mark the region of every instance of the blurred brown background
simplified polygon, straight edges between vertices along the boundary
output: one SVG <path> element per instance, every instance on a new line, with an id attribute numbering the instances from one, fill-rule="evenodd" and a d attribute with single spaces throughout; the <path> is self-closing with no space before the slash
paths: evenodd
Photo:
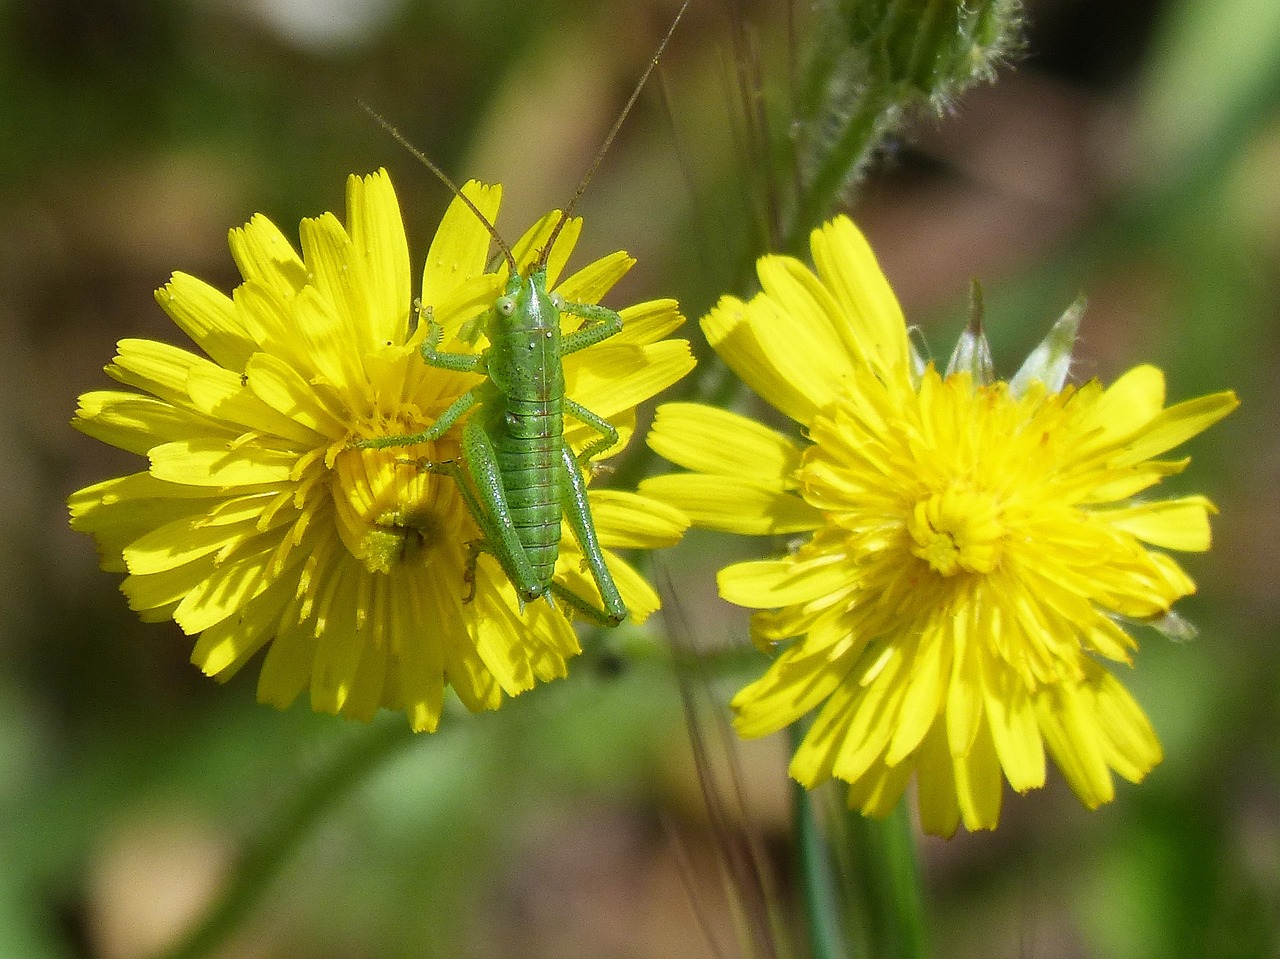
<path id="1" fill-rule="evenodd" d="M 101 371 L 122 336 L 181 341 L 150 295 L 177 268 L 229 289 L 237 282 L 225 231 L 261 210 L 293 236 L 299 217 L 341 208 L 345 175 L 387 165 L 398 186 L 413 249 L 420 258 L 449 195 L 357 107 L 365 99 L 453 175 L 503 181 L 507 236 L 567 198 L 675 12 L 672 0 L 614 4 L 585 0 L 6 0 L 0 4 L 0 447 L 0 957 L 143 956 L 158 947 L 210 896 L 239 848 L 289 803 L 300 781 L 369 731 L 298 707 L 283 714 L 253 704 L 255 667 L 220 689 L 187 663 L 191 643 L 173 625 L 141 625 L 64 514 L 67 493 L 138 463 L 67 428 L 77 394 L 108 385 Z M 943 120 L 922 118 L 891 146 L 854 209 L 926 342 L 944 359 L 962 324 L 969 277 L 983 280 L 996 363 L 1008 373 L 1077 292 L 1090 296 L 1077 372 L 1109 380 L 1138 361 L 1162 365 L 1174 400 L 1230 387 L 1244 407 L 1189 447 L 1195 462 L 1169 491 L 1206 491 L 1220 507 L 1213 553 L 1185 558 L 1202 591 L 1183 606 L 1202 636 L 1180 645 L 1147 633 L 1131 683 L 1163 738 L 1167 760 L 1148 780 L 1096 814 L 1083 811 L 1059 781 L 1032 797 L 1010 797 L 997 833 L 922 843 L 939 957 L 1280 956 L 1280 757 L 1276 586 L 1280 436 L 1276 383 L 1280 244 L 1280 5 L 1269 0 L 1031 0 L 1026 48 L 996 85 L 968 93 Z M 240 957 L 713 956 L 689 900 L 702 902 L 720 939 L 733 938 L 714 870 L 673 677 L 658 663 L 633 663 L 595 648 L 571 679 L 407 745 L 319 822 L 222 955 Z M 641 258 L 617 300 L 675 294 L 691 318 L 741 283 L 751 206 L 730 120 L 730 14 L 743 11 L 758 33 L 767 78 L 780 84 L 782 5 L 697 0 L 578 210 L 588 219 L 577 263 L 622 246 Z M 742 624 L 713 597 L 713 567 L 744 546 L 697 536 L 673 559 L 693 622 L 716 641 Z M 766 742 L 745 750 L 752 811 L 786 881 L 783 748 Z"/>

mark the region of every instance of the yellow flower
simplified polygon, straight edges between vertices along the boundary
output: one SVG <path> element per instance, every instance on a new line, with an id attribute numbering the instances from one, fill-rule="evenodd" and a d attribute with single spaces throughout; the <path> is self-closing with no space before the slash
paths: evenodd
<path id="1" fill-rule="evenodd" d="M 843 216 L 813 232 L 814 273 L 793 258 L 769 255 L 757 265 L 763 291 L 747 303 L 726 296 L 702 322 L 712 344 L 743 381 L 802 427 L 809 441 L 799 443 L 739 415 L 686 403 L 661 406 L 649 444 L 691 473 L 651 478 L 640 490 L 681 508 L 696 525 L 744 534 L 806 534 L 785 558 L 734 564 L 718 574 L 723 597 L 754 610 L 752 635 L 764 647 L 790 641 L 765 673 L 733 699 L 737 729 L 748 738 L 773 732 L 817 711 L 791 763 L 791 775 L 810 788 L 833 777 L 849 782 L 849 804 L 874 817 L 888 814 L 915 773 L 922 824 L 934 834 L 995 827 L 1005 779 L 1020 793 L 1044 784 L 1046 748 L 1079 798 L 1091 808 L 1113 798 L 1112 772 L 1139 781 L 1162 757 L 1145 714 L 1104 663 L 1129 663 L 1135 643 L 1120 621 L 1159 621 L 1195 584 L 1163 550 L 1207 550 L 1211 504 L 1199 495 L 1167 500 L 1134 499 L 1188 461 L 1155 459 L 1233 410 L 1235 395 L 1221 393 L 1164 408 L 1164 377 L 1149 365 L 1133 369 L 1112 385 L 1066 386 L 1062 339 L 1069 346 L 1077 317 L 1066 317 L 1012 382 L 991 382 L 981 374 L 986 343 L 971 333 L 952 364 L 976 369 L 942 374 L 920 362 L 909 343 L 902 313 L 862 234 Z"/>
<path id="2" fill-rule="evenodd" d="M 149 469 L 82 489 L 69 499 L 73 527 L 97 538 L 105 570 L 129 573 L 121 586 L 133 608 L 150 622 L 173 618 L 188 635 L 200 634 L 191 659 L 207 674 L 224 681 L 268 643 L 257 690 L 260 700 L 283 708 L 308 688 L 313 708 L 367 720 L 381 707 L 405 711 L 417 731 L 436 728 L 447 683 L 470 710 L 491 709 L 538 682 L 562 676 L 579 646 L 569 622 L 544 602 L 521 607 L 498 563 L 481 556 L 472 602 L 464 582 L 467 544 L 480 535 L 451 479 L 416 468 L 416 459 L 447 460 L 459 453 L 455 430 L 437 442 L 388 451 L 352 449 L 361 438 L 423 430 L 479 377 L 426 366 L 418 352 L 427 324 L 418 325 L 410 285 L 410 257 L 397 201 L 386 172 L 348 179 L 346 227 L 331 213 L 301 223 L 302 257 L 263 215 L 230 234 L 231 250 L 245 280 L 230 297 L 181 272 L 156 294 L 161 306 L 208 357 L 150 340 L 123 340 L 107 373 L 136 392 L 111 390 L 84 394 L 73 425 L 93 437 L 148 457 Z M 568 396 L 613 422 L 626 440 L 634 428 L 635 405 L 684 375 L 693 364 L 685 341 L 661 339 L 683 322 L 674 301 L 661 299 L 623 309 L 623 333 L 564 359 Z M 444 327 L 447 350 L 480 349 L 457 338 L 458 331 L 499 296 L 506 272 L 486 273 L 490 234 L 456 198 L 431 244 L 423 274 L 421 302 Z M 684 527 L 677 512 L 633 494 L 590 492 L 599 539 L 608 548 L 651 548 L 676 541 Z M 548 282 L 569 301 L 596 303 L 634 263 L 624 252 L 607 256 L 555 285 L 582 227 L 578 219 L 567 222 L 549 256 Z M 635 571 L 609 553 L 607 562 L 636 621 L 657 608 L 657 596 Z M 555 578 L 599 602 L 575 541 L 566 531 Z M 521 268 L 533 261 L 558 214 L 550 214 L 514 247 Z M 501 189 L 472 183 L 463 190 L 492 222 L 497 213 Z M 565 437 L 578 448 L 595 435 L 569 421 Z"/>

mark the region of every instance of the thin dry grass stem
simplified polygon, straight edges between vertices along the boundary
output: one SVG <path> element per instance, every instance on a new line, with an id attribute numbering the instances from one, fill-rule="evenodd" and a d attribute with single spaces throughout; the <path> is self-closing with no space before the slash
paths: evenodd
<path id="1" fill-rule="evenodd" d="M 697 876 L 687 852 L 684 840 L 670 817 L 664 815 L 659 819 L 668 843 L 674 854 L 677 867 L 686 890 L 688 900 L 696 921 L 717 959 L 728 959 L 728 955 L 723 949 L 715 932 L 708 910 L 708 903 L 704 896 L 698 894 Z"/>
<path id="2" fill-rule="evenodd" d="M 795 4 L 793 0 L 787 0 L 786 11 L 787 73 L 786 79 L 788 108 L 792 124 L 800 115 L 800 95 L 798 87 L 798 80 L 800 68 L 800 56 Z M 788 130 L 789 153 L 788 165 L 792 178 L 791 188 L 793 197 L 798 197 L 802 188 L 802 179 L 796 156 L 793 131 Z"/>
<path id="3" fill-rule="evenodd" d="M 744 31 L 738 0 L 724 0 L 729 23 L 730 46 L 727 51 L 721 47 L 721 79 L 726 116 L 744 187 L 743 194 L 752 211 L 751 222 L 754 232 L 747 245 L 747 250 L 761 250 L 767 245 L 769 213 L 758 188 L 761 166 L 760 136 L 750 109 L 750 79 L 745 72 L 745 60 L 740 54 L 739 37 Z"/>
<path id="4" fill-rule="evenodd" d="M 669 83 L 665 71 L 659 66 L 657 77 L 660 101 L 671 139 L 672 147 L 689 200 L 694 212 L 695 227 L 698 231 L 696 252 L 703 276 L 713 276 L 713 271 L 707 252 L 713 235 L 725 235 L 728 229 L 722 224 L 714 231 L 709 228 L 712 213 L 700 197 L 694 176 L 694 166 L 688 146 L 678 127 Z"/>
<path id="5" fill-rule="evenodd" d="M 663 613 L 673 650 L 676 675 L 700 789 L 704 798 L 718 863 L 724 876 L 726 895 L 743 928 L 741 939 L 752 954 L 771 959 L 783 959 L 774 917 L 781 900 L 758 833 L 752 826 L 743 786 L 743 775 L 735 746 L 736 740 L 726 718 L 725 711 L 713 701 L 710 678 L 700 654 L 692 647 L 690 627 L 675 596 L 669 576 L 662 574 Z"/>
<path id="6" fill-rule="evenodd" d="M 773 157 L 758 34 L 744 16 L 740 0 L 728 0 L 731 44 L 739 110 L 744 126 L 744 166 L 748 181 L 759 186 L 761 193 L 763 227 L 762 232 L 767 250 L 777 250 L 780 238 L 781 213 L 773 180 Z"/>

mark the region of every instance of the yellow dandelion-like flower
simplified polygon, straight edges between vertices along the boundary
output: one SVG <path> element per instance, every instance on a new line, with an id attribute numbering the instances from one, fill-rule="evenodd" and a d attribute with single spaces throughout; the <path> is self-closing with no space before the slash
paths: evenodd
<path id="1" fill-rule="evenodd" d="M 418 352 L 427 324 L 417 324 L 405 231 L 390 178 L 383 172 L 348 179 L 346 226 L 330 213 L 301 223 L 301 256 L 263 215 L 230 234 L 231 250 L 245 281 L 229 297 L 191 276 L 177 272 L 156 299 L 206 356 L 150 340 L 123 340 L 107 373 L 135 391 L 98 391 L 83 395 L 73 425 L 93 437 L 148 457 L 147 470 L 87 487 L 70 496 L 72 526 L 97 538 L 105 570 L 128 573 L 121 588 L 144 620 L 173 619 L 187 634 L 199 634 L 191 659 L 206 673 L 223 681 L 268 644 L 257 691 L 262 701 L 284 708 L 308 688 L 313 708 L 367 720 L 381 707 L 405 711 L 414 729 L 431 731 L 439 721 L 446 683 L 470 710 L 494 709 L 508 696 L 562 675 L 579 646 L 567 618 L 544 602 L 522 607 L 496 561 L 481 556 L 471 602 L 464 579 L 468 544 L 480 535 L 452 479 L 417 468 L 417 460 L 444 461 L 458 455 L 457 432 L 408 449 L 354 450 L 360 439 L 422 430 L 480 378 L 426 366 Z M 623 309 L 623 332 L 563 360 L 568 396 L 614 423 L 625 441 L 634 429 L 635 405 L 683 376 L 693 366 L 686 342 L 663 338 L 683 322 L 674 301 L 661 299 Z M 457 335 L 501 293 L 505 272 L 486 272 L 490 235 L 471 211 L 455 198 L 431 244 L 422 278 L 421 305 L 443 326 L 446 347 L 455 352 L 481 349 Z M 677 511 L 634 494 L 589 492 L 600 541 L 605 548 L 653 548 L 677 541 L 685 524 Z M 570 301 L 596 303 L 634 263 L 617 252 L 556 283 L 582 227 L 568 220 L 548 258 L 548 283 Z M 636 621 L 657 608 L 657 596 L 637 573 L 607 550 L 605 559 Z M 598 597 L 577 544 L 566 531 L 555 577 L 583 597 Z M 550 214 L 513 247 L 521 269 L 534 260 L 559 214 Z M 463 190 L 491 222 L 497 215 L 501 188 L 471 183 Z M 596 435 L 569 421 L 565 438 L 577 450 Z"/>
<path id="2" fill-rule="evenodd" d="M 682 509 L 696 525 L 745 534 L 807 534 L 786 558 L 734 564 L 718 574 L 723 597 L 754 610 L 753 636 L 764 647 L 790 640 L 766 673 L 735 696 L 736 726 L 747 738 L 770 733 L 818 711 L 791 763 L 791 775 L 810 788 L 834 777 L 850 783 L 849 804 L 874 817 L 888 814 L 915 773 L 923 826 L 936 835 L 996 826 L 1005 778 L 1019 792 L 1044 785 L 1046 748 L 1081 801 L 1092 808 L 1113 798 L 1112 772 L 1137 782 L 1161 759 L 1161 748 L 1142 710 L 1105 664 L 1129 662 L 1135 644 L 1121 620 L 1159 621 L 1195 584 L 1163 550 L 1207 550 L 1211 504 L 1200 495 L 1159 501 L 1134 498 L 1188 463 L 1157 458 L 1224 416 L 1238 404 L 1229 391 L 1166 407 L 1163 376 L 1149 365 L 1133 369 L 1113 384 L 1063 385 L 1077 316 L 1065 318 L 1012 382 L 994 382 L 980 374 L 986 341 L 971 334 L 956 356 L 979 370 L 941 373 L 920 362 L 909 342 L 901 310 L 861 233 L 843 216 L 812 233 L 815 272 L 791 257 L 765 256 L 757 266 L 763 291 L 747 303 L 727 296 L 701 322 L 714 347 L 746 384 L 803 427 L 809 441 L 800 443 L 734 414 L 688 403 L 662 406 L 649 440 L 655 451 L 695 472 L 651 478 L 640 489 Z"/>

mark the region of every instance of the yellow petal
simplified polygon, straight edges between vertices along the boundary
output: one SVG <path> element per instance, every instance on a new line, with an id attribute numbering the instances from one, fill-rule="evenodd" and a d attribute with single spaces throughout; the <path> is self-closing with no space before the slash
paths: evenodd
<path id="1" fill-rule="evenodd" d="M 287 585 L 277 584 L 274 597 L 265 595 L 247 605 L 241 616 L 230 618 L 202 632 L 193 649 L 191 661 L 205 673 L 221 682 L 228 681 L 260 649 L 274 636 L 277 621 L 287 595 Z"/>
<path id="2" fill-rule="evenodd" d="M 1003 783 L 999 762 L 989 732 L 984 726 L 966 757 L 954 759 L 957 796 L 966 830 L 975 831 L 979 829 L 994 829 L 998 823 L 1002 803 Z"/>
<path id="3" fill-rule="evenodd" d="M 204 418 L 153 397 L 118 391 L 96 391 L 81 395 L 72 426 L 88 435 L 125 450 L 142 455 L 158 444 L 187 437 L 197 433 L 206 434 L 219 432 L 219 428 L 212 426 Z M 227 430 L 226 439 L 232 439 L 235 435 Z"/>
<path id="4" fill-rule="evenodd" d="M 371 642 L 366 642 L 360 645 L 360 657 L 346 693 L 346 697 L 340 712 L 346 718 L 365 723 L 372 722 L 387 696 L 385 691 L 389 666 L 387 645 Z M 380 616 L 380 620 L 389 628 L 392 624 L 388 617 Z"/>
<path id="5" fill-rule="evenodd" d="M 680 511 L 648 497 L 627 492 L 606 490 L 590 490 L 588 494 L 592 516 L 602 547 L 618 549 L 657 549 L 673 545 L 679 541 L 688 526 L 688 520 Z"/>
<path id="6" fill-rule="evenodd" d="M 202 584 L 214 569 L 213 558 L 203 557 L 191 563 L 153 574 L 128 576 L 121 582 L 121 589 L 129 603 L 130 607 L 149 621 L 162 621 L 171 617 L 173 611 L 181 601 Z"/>
<path id="7" fill-rule="evenodd" d="M 257 346 L 239 321 L 232 300 L 223 293 L 201 280 L 181 272 L 175 272 L 168 283 L 155 293 L 156 301 L 182 330 L 215 362 L 226 368 L 240 371 Z"/>
<path id="8" fill-rule="evenodd" d="M 1165 383 L 1163 373 L 1156 367 L 1144 364 L 1129 370 L 1098 395 L 1088 390 L 1089 383 L 1071 400 L 1077 404 L 1091 402 L 1091 408 L 1080 424 L 1083 429 L 1100 429 L 1102 441 L 1113 441 L 1130 435 L 1143 428 L 1162 411 L 1165 395 Z"/>
<path id="9" fill-rule="evenodd" d="M 635 259 L 624 252 L 617 251 L 592 263 L 563 280 L 554 288 L 568 303 L 582 303 L 597 304 L 635 264 Z"/>
<path id="10" fill-rule="evenodd" d="M 431 244 L 424 267 L 421 290 L 423 305 L 430 306 L 444 301 L 463 283 L 484 273 L 492 240 L 490 232 L 463 201 L 455 197 L 446 210 Z M 501 199 L 501 187 L 485 185 L 473 180 L 465 184 L 461 191 L 474 205 L 490 224 L 495 223 Z"/>
<path id="11" fill-rule="evenodd" d="M 459 283 L 447 294 L 432 304 L 430 316 L 443 329 L 442 342 L 449 345 L 450 351 L 470 351 L 475 349 L 474 342 L 462 342 L 457 339 L 463 331 L 464 326 L 474 321 L 487 310 L 491 308 L 503 289 L 500 276 L 490 273 L 468 279 Z M 430 326 L 425 313 L 417 319 L 417 326 L 406 342 L 419 349 L 429 330 Z"/>
<path id="12" fill-rule="evenodd" d="M 889 815 L 901 799 L 913 769 L 909 763 L 896 766 L 889 766 L 882 762 L 876 762 L 867 772 L 849 787 L 847 801 L 849 808 L 858 809 L 864 816 L 883 818 Z"/>
<path id="13" fill-rule="evenodd" d="M 564 365 L 566 394 L 585 407 L 606 418 L 649 399 L 687 374 L 695 365 L 688 343 L 682 340 L 664 340 L 647 346 L 611 346 L 609 341 L 566 358 Z"/>
<path id="14" fill-rule="evenodd" d="M 410 259 L 399 203 L 385 168 L 367 177 L 350 176 L 347 185 L 348 232 L 352 240 L 353 266 L 359 265 L 361 277 L 361 294 L 369 306 L 372 341 L 376 343 L 402 343 L 406 337 L 408 313 L 411 303 Z"/>
<path id="15" fill-rule="evenodd" d="M 956 789 L 952 755 L 948 745 L 947 735 L 941 724 L 936 724 L 926 737 L 921 746 L 917 767 L 917 798 L 921 827 L 928 834 L 950 838 L 956 831 L 960 818 L 959 800 Z"/>
<path id="16" fill-rule="evenodd" d="M 643 624 L 649 616 L 661 607 L 660 599 L 648 581 L 631 566 L 616 555 L 610 552 L 605 552 L 604 557 L 608 568 L 628 609 L 631 623 Z"/>
<path id="17" fill-rule="evenodd" d="M 153 394 L 178 406 L 191 407 L 186 387 L 189 370 L 198 366 L 216 367 L 209 360 L 168 344 L 142 339 L 125 339 L 118 343 L 116 356 L 106 372 L 118 381 Z"/>
<path id="18" fill-rule="evenodd" d="M 782 729 L 815 708 L 835 692 L 844 680 L 844 672 L 827 657 L 805 657 L 798 654 L 798 647 L 794 647 L 781 655 L 759 679 L 740 690 L 734 697 L 731 704 L 736 716 L 734 722 L 736 730 L 745 738 L 754 738 Z"/>
<path id="19" fill-rule="evenodd" d="M 272 581 L 268 573 L 269 558 L 274 542 L 249 551 L 241 550 L 236 554 L 236 558 L 217 565 L 186 594 L 173 613 L 173 619 L 189 634 L 195 634 L 239 612 L 244 605 L 268 587 Z"/>
<path id="20" fill-rule="evenodd" d="M 771 608 L 810 601 L 849 591 L 856 580 L 845 556 L 829 555 L 807 560 L 786 559 L 753 561 L 733 564 L 720 570 L 717 580 L 721 597 L 738 605 L 754 608 Z"/>
<path id="21" fill-rule="evenodd" d="M 1036 698 L 1035 707 L 1040 728 L 1049 751 L 1070 786 L 1084 805 L 1092 809 L 1114 798 L 1114 785 L 1104 757 L 1104 746 L 1096 728 L 1096 721 L 1082 705 L 1079 693 L 1065 686 L 1045 688 Z"/>
<path id="22" fill-rule="evenodd" d="M 782 348 L 784 338 L 801 335 L 801 348 L 813 359 L 821 358 L 819 378 L 827 382 L 838 382 L 849 376 L 851 360 L 859 364 L 872 363 L 872 368 L 883 378 L 887 378 L 880 356 L 873 351 L 868 357 L 867 346 L 876 347 L 874 343 L 864 345 L 851 325 L 851 319 L 826 286 L 802 263 L 792 257 L 771 256 L 760 259 L 757 267 L 764 294 L 778 310 L 779 323 L 764 318 L 758 322 L 768 326 L 756 332 L 765 350 Z M 897 341 L 906 350 L 905 331 L 898 312 Z M 900 378 L 905 371 L 905 351 L 901 364 L 891 377 Z"/>
<path id="23" fill-rule="evenodd" d="M 614 342 L 640 344 L 654 342 L 666 336 L 684 324 L 686 318 L 680 313 L 677 301 L 670 299 L 646 301 L 623 309 L 619 311 L 623 321 L 623 330 L 614 338 Z"/>
<path id="24" fill-rule="evenodd" d="M 1117 679 L 1109 673 L 1102 671 L 1090 688 L 1093 700 L 1091 706 L 1097 718 L 1099 730 L 1103 730 L 1107 762 L 1116 772 L 1130 782 L 1139 782 L 1163 759 L 1163 753 L 1159 741 L 1146 715 L 1131 695 Z"/>
<path id="25" fill-rule="evenodd" d="M 264 403 L 249 386 L 245 375 L 211 365 L 193 368 L 188 375 L 187 389 L 194 406 L 206 415 L 227 423 L 283 439 L 304 448 L 311 448 L 325 441 L 322 435 Z"/>
<path id="26" fill-rule="evenodd" d="M 478 583 L 476 598 L 480 626 L 476 648 L 483 663 L 507 695 L 516 695 L 538 682 L 561 678 L 567 673 L 566 658 L 575 655 L 579 648 L 572 630 L 563 616 L 541 601 L 525 606 L 522 615 L 516 612 L 515 594 L 508 579 L 493 561 L 485 565 Z"/>
<path id="27" fill-rule="evenodd" d="M 760 396 L 786 415 L 803 424 L 811 422 L 818 409 L 813 398 L 800 383 L 790 378 L 791 368 L 778 369 L 776 352 L 771 354 L 759 338 L 759 329 L 747 321 L 748 305 L 733 297 L 725 296 L 700 322 L 709 343 L 738 377 Z M 810 374 L 800 373 L 807 387 Z"/>
<path id="28" fill-rule="evenodd" d="M 639 484 L 639 491 L 644 495 L 671 505 L 687 517 L 690 523 L 699 527 L 744 535 L 786 534 L 816 529 L 823 523 L 822 514 L 808 505 L 800 497 L 777 484 L 702 474 L 675 474 L 648 478 Z"/>
<path id="29" fill-rule="evenodd" d="M 928 732 L 939 719 L 942 711 L 945 685 L 950 672 L 952 637 L 950 631 L 937 626 L 926 629 L 920 640 L 919 648 L 913 654 L 905 685 L 905 691 L 887 750 L 883 758 L 888 765 L 897 765 L 915 751 Z"/>
<path id="30" fill-rule="evenodd" d="M 285 622 L 270 644 L 260 672 L 257 693 L 258 701 L 281 709 L 287 708 L 310 683 L 312 665 L 317 641 L 312 630 L 312 622 L 290 624 Z"/>
<path id="31" fill-rule="evenodd" d="M 1226 391 L 1182 402 L 1165 410 L 1153 419 L 1126 447 L 1116 460 L 1117 465 L 1139 463 L 1172 449 L 1211 426 L 1238 407 L 1239 402 L 1234 392 Z"/>
<path id="32" fill-rule="evenodd" d="M 802 309 L 798 297 L 776 302 L 760 293 L 747 304 L 746 318 L 767 361 L 779 376 L 798 387 L 815 410 L 822 410 L 846 392 L 855 371 L 850 358 L 835 339 L 820 313 L 807 307 Z M 772 397 L 765 393 L 765 399 L 772 401 Z"/>
<path id="33" fill-rule="evenodd" d="M 627 447 L 634 432 L 636 423 L 636 412 L 634 408 L 611 414 L 607 419 L 619 435 L 617 444 L 593 456 L 593 463 L 619 454 Z M 601 433 L 593 426 L 579 420 L 570 412 L 564 420 L 564 441 L 579 455 L 586 446 L 601 440 Z"/>
<path id="34" fill-rule="evenodd" d="M 561 211 L 552 211 L 544 216 L 525 232 L 512 248 L 513 254 L 521 269 L 525 270 L 544 254 L 544 248 L 554 227 L 561 219 Z M 582 228 L 582 218 L 572 217 L 565 220 L 552 250 L 545 255 L 547 288 L 555 289 L 560 274 L 576 244 Z"/>
<path id="35" fill-rule="evenodd" d="M 852 356 L 863 358 L 883 375 L 892 370 L 906 371 L 910 362 L 905 320 L 901 308 L 866 239 L 849 218 L 838 216 L 811 233 L 811 247 L 817 273 L 825 287 L 833 294 L 846 318 L 846 331 L 839 331 Z"/>
<path id="36" fill-rule="evenodd" d="M 837 329 L 839 309 L 830 294 L 803 263 L 789 256 L 764 256 L 757 263 L 757 271 L 764 294 L 780 307 L 787 317 L 787 333 L 801 330 L 817 350 L 825 355 L 846 353 L 846 349 Z"/>
<path id="37" fill-rule="evenodd" d="M 743 477 L 761 481 L 773 481 L 792 486 L 801 455 L 800 444 L 750 418 L 709 406 L 691 403 L 667 403 L 658 408 L 648 439 L 649 447 L 670 461 L 688 469 L 730 477 Z"/>
<path id="38" fill-rule="evenodd" d="M 459 618 L 443 615 L 447 607 L 436 601 L 428 577 L 407 575 L 400 580 L 402 588 L 392 592 L 393 599 L 401 608 L 400 621 L 405 624 L 403 629 L 392 634 L 393 652 L 399 666 L 391 678 L 396 700 L 405 711 L 415 732 L 432 731 L 437 728 L 443 704 L 444 682 L 444 649 L 467 639 Z M 433 642 L 422 642 L 419 638 L 428 635 L 438 638 Z"/>
<path id="39" fill-rule="evenodd" d="M 1131 507 L 1105 510 L 1092 510 L 1090 514 L 1157 547 L 1184 551 L 1204 551 L 1210 547 L 1210 531 L 1208 516 L 1217 511 L 1204 496 L 1192 496 L 1179 499 L 1139 504 Z"/>
<path id="40" fill-rule="evenodd" d="M 203 515 L 209 511 L 208 499 L 223 497 L 221 490 L 178 485 L 159 480 L 144 471 L 90 485 L 70 495 L 68 503 L 73 529 L 94 532 L 100 525 L 113 523 L 115 516 L 136 518 L 145 527 L 152 525 L 153 510 L 167 507 L 175 511 L 175 516 L 190 513 Z"/>
<path id="41" fill-rule="evenodd" d="M 730 703 L 736 715 L 733 725 L 747 740 L 782 729 L 813 709 L 829 697 L 841 698 L 838 693 L 845 678 L 839 664 L 825 657 L 803 657 L 794 646 L 777 658 L 762 677 L 739 691 Z M 823 729 L 816 722 L 804 739 L 813 738 L 810 749 L 823 737 Z M 828 704 L 826 708 L 835 713 L 841 713 L 840 704 Z M 806 777 L 804 782 L 812 782 L 814 777 Z"/>
<path id="42" fill-rule="evenodd" d="M 262 353 L 270 355 L 292 367 L 309 379 L 317 375 L 318 370 L 317 359 L 311 355 L 309 342 L 305 334 L 310 318 L 301 323 L 296 313 L 296 294 L 291 294 L 287 300 L 271 287 L 256 281 L 247 281 L 234 289 L 233 298 L 239 318 L 254 340 L 260 344 Z"/>
<path id="43" fill-rule="evenodd" d="M 288 240 L 267 217 L 257 213 L 243 228 L 230 230 L 229 243 L 233 257 L 245 280 L 258 282 L 288 300 L 307 283 L 306 268 Z"/>
<path id="44" fill-rule="evenodd" d="M 288 482 L 297 459 L 296 453 L 249 445 L 232 448 L 225 442 L 201 438 L 163 444 L 150 450 L 151 474 L 158 479 L 187 485 L 218 487 Z"/>
<path id="45" fill-rule="evenodd" d="M 1106 504 L 1128 499 L 1158 483 L 1168 476 L 1182 472 L 1190 462 L 1189 457 L 1176 461 L 1150 461 L 1116 470 L 1089 470 L 1085 478 L 1088 483 L 1088 489 L 1076 498 L 1081 505 Z"/>
<path id="46" fill-rule="evenodd" d="M 211 527 L 202 523 L 203 516 L 188 516 L 159 526 L 133 542 L 124 551 L 124 558 L 130 572 L 136 574 L 156 573 L 183 565 L 201 557 L 242 543 L 257 533 L 256 524 L 252 519 L 237 524 Z"/>
<path id="47" fill-rule="evenodd" d="M 974 621 L 980 619 L 980 614 L 973 609 L 953 612 L 952 661 L 945 705 L 946 730 L 948 746 L 953 756 L 964 756 L 971 748 L 980 726 L 983 709 L 983 690 L 982 651 L 985 623 Z"/>
<path id="48" fill-rule="evenodd" d="M 889 662 L 885 673 L 874 682 L 860 689 L 853 703 L 851 720 L 844 734 L 841 749 L 832 770 L 833 775 L 853 784 L 878 764 L 883 765 L 883 756 L 894 731 L 894 720 L 899 713 L 906 688 L 898 679 L 901 672 L 902 656 Z"/>
<path id="49" fill-rule="evenodd" d="M 317 644 L 311 667 L 311 706 L 313 710 L 337 714 L 342 710 L 350 695 L 362 653 L 369 640 L 362 634 L 355 615 L 361 606 L 359 599 L 360 578 L 371 574 L 350 564 L 341 564 L 336 567 L 336 575 L 325 587 L 326 591 L 322 614 L 323 628 L 318 631 Z M 235 608 L 241 596 L 252 591 L 257 584 L 250 575 L 231 580 L 229 601 L 219 604 L 222 610 Z"/>
<path id="50" fill-rule="evenodd" d="M 351 269 L 356 257 L 353 243 L 340 221 L 330 212 L 317 217 L 304 219 L 300 226 L 300 239 L 309 279 L 309 290 L 314 289 L 330 306 L 340 319 L 338 326 L 353 350 L 364 351 L 386 342 L 386 337 L 375 339 L 373 331 L 372 304 L 366 296 L 359 271 Z M 407 310 L 407 301 L 402 308 Z"/>
<path id="51" fill-rule="evenodd" d="M 1044 746 L 1030 697 L 1014 671 L 996 667 L 993 687 L 987 690 L 984 699 L 993 742 L 1002 768 L 1013 789 L 1021 793 L 1044 785 L 1046 773 Z"/>
<path id="52" fill-rule="evenodd" d="M 324 297 L 313 287 L 306 287 L 295 299 L 295 323 L 299 326 L 308 359 L 320 379 L 342 393 L 351 396 L 361 396 L 366 378 L 359 362 L 369 345 L 362 337 L 358 342 L 354 331 L 332 302 Z M 307 366 L 297 366 L 301 373 Z"/>
<path id="53" fill-rule="evenodd" d="M 324 395 L 313 388 L 291 367 L 277 358 L 261 352 L 250 360 L 246 368 L 247 384 L 256 396 L 269 406 L 318 436 L 333 440 L 343 436 L 347 429 L 336 410 L 332 409 Z"/>

